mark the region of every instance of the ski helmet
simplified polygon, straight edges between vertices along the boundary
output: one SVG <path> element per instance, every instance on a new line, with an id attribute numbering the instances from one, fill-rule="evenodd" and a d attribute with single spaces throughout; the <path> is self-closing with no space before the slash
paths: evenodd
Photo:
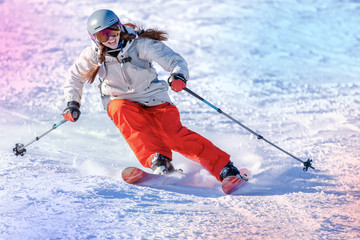
<path id="1" fill-rule="evenodd" d="M 120 28 L 121 24 L 119 19 L 115 13 L 113 11 L 105 9 L 101 9 L 96 11 L 90 15 L 87 21 L 87 29 L 91 37 L 95 40 L 95 34 L 100 31 L 109 27 L 115 24 L 119 24 Z"/>

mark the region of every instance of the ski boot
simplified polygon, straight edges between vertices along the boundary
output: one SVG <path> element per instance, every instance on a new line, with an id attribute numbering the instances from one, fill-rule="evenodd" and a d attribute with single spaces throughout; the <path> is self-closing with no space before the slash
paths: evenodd
<path id="1" fill-rule="evenodd" d="M 158 153 L 157 153 L 153 155 L 151 162 L 151 169 L 152 169 L 154 174 L 166 175 L 171 173 L 175 171 L 175 169 L 171 162 L 172 160 L 169 158 L 165 156 Z"/>
<path id="2" fill-rule="evenodd" d="M 220 174 L 220 179 L 223 181 L 226 177 L 231 176 L 235 176 L 240 178 L 243 179 L 243 178 L 240 174 L 239 170 L 235 167 L 231 161 L 222 169 L 222 170 Z"/>

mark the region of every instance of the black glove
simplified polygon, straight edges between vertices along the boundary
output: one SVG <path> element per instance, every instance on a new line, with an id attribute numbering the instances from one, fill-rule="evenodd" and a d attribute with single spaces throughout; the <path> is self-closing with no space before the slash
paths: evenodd
<path id="1" fill-rule="evenodd" d="M 62 113 L 65 119 L 69 121 L 74 122 L 78 120 L 80 116 L 81 113 L 79 109 L 80 108 L 80 104 L 79 103 L 75 101 L 72 101 L 67 103 L 67 107 L 64 109 L 63 113 Z"/>
<path id="2" fill-rule="evenodd" d="M 178 74 L 170 74 L 172 75 L 168 78 L 168 82 L 170 86 L 175 92 L 179 92 L 183 90 L 186 86 L 187 79 L 186 81 L 185 77 L 181 74 L 177 73 Z"/>

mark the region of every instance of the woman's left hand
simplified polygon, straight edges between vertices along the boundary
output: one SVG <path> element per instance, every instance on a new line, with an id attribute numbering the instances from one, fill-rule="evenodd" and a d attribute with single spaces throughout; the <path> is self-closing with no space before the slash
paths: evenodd
<path id="1" fill-rule="evenodd" d="M 179 92 L 183 90 L 186 86 L 187 79 L 186 81 L 185 77 L 181 74 L 173 74 L 168 78 L 168 82 L 170 86 L 175 92 Z"/>

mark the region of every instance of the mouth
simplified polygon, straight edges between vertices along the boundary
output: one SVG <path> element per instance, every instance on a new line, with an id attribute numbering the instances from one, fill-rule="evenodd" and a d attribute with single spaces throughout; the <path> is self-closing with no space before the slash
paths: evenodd
<path id="1" fill-rule="evenodd" d="M 116 43 L 116 39 L 115 38 L 113 39 L 108 41 L 108 44 L 112 45 Z"/>

